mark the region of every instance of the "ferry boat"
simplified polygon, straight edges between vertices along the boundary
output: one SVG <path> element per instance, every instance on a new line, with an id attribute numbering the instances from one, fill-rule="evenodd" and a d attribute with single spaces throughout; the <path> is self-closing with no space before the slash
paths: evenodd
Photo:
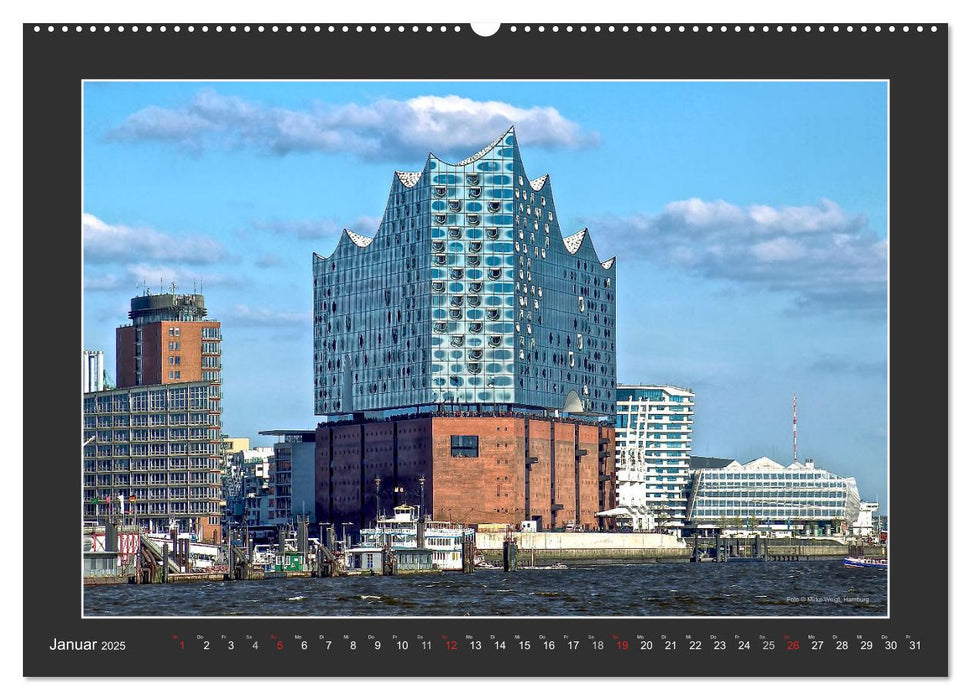
<path id="1" fill-rule="evenodd" d="M 388 544 L 395 553 L 418 549 L 419 507 L 403 505 L 394 508 L 392 517 L 379 517 L 375 527 L 361 530 L 361 542 L 348 550 L 348 569 L 354 569 L 354 563 L 362 559 L 360 567 L 370 569 L 373 565 L 367 565 L 368 553 L 372 563 L 377 561 L 375 556 Z M 474 530 L 449 522 L 428 520 L 424 522 L 424 549 L 431 551 L 432 563 L 435 569 L 446 571 L 462 571 L 462 545 L 465 537 L 474 537 Z"/>
<path id="2" fill-rule="evenodd" d="M 843 559 L 843 564 L 845 568 L 873 568 L 886 570 L 888 566 L 887 558 L 855 557 L 847 557 Z"/>

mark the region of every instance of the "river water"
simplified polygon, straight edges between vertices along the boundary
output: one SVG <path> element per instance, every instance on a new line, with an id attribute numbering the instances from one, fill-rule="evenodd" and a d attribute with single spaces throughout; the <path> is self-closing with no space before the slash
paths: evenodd
<path id="1" fill-rule="evenodd" d="M 449 573 L 390 577 L 362 576 L 327 579 L 283 579 L 162 585 L 120 585 L 91 587 L 84 590 L 84 614 L 96 616 L 462 616 L 853 616 L 885 615 L 887 610 L 887 572 L 870 569 L 845 569 L 840 561 L 811 562 L 673 563 L 570 567 L 566 569 L 523 569 L 509 574 L 499 570 L 478 570 L 473 574 Z"/>

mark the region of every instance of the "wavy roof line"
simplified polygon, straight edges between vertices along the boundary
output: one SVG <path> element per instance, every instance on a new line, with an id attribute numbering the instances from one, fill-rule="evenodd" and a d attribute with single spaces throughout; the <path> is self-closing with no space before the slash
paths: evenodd
<path id="1" fill-rule="evenodd" d="M 544 187 L 549 177 L 549 173 L 529 181 L 530 186 L 534 191 L 538 191 Z"/>
<path id="2" fill-rule="evenodd" d="M 395 175 L 404 186 L 410 188 L 414 187 L 420 179 L 424 171 L 413 172 L 405 171 L 395 171 Z"/>
<path id="3" fill-rule="evenodd" d="M 562 238 L 564 244 L 568 252 L 572 255 L 577 255 L 585 240 L 590 240 L 591 246 L 594 246 L 590 238 L 589 231 L 586 227 L 569 236 Z M 605 270 L 611 269 L 616 261 L 616 256 L 599 263 Z M 594 253 L 596 256 L 596 251 L 594 248 Z M 598 262 L 599 262 L 599 256 L 597 256 Z"/>
<path id="4" fill-rule="evenodd" d="M 514 125 L 510 127 L 491 143 L 470 156 L 456 163 L 450 163 L 432 153 L 428 154 L 430 158 L 434 158 L 448 166 L 455 167 L 466 166 L 482 158 L 491 150 L 501 144 L 505 137 L 511 133 L 515 133 Z"/>
<path id="5" fill-rule="evenodd" d="M 563 242 L 569 252 L 574 255 L 579 251 L 584 239 L 588 234 L 588 229 L 585 228 L 569 236 L 563 238 Z"/>
<path id="6" fill-rule="evenodd" d="M 510 133 L 515 134 L 515 126 L 510 126 L 507 130 L 491 143 L 470 156 L 453 165 L 430 153 L 429 159 L 434 158 L 438 161 L 453 167 L 464 166 L 472 163 L 482 158 L 493 149 L 500 145 Z M 582 247 L 584 241 L 589 239 L 591 247 L 594 246 L 587 227 L 569 236 L 561 238 L 567 251 L 572 255 L 576 255 Z M 418 172 L 404 171 L 394 171 L 394 175 L 403 186 L 411 188 L 417 184 L 428 169 L 427 161 L 424 169 Z M 354 232 L 348 229 L 344 229 L 347 238 L 359 248 L 364 249 L 373 243 L 376 237 L 368 237 Z M 529 180 L 530 187 L 535 191 L 539 191 L 549 183 L 549 173 L 540 177 Z M 608 270 L 612 268 L 616 261 L 616 256 L 599 263 L 603 269 Z M 599 260 L 599 256 L 593 248 L 594 256 Z M 314 253 L 318 257 L 324 258 Z"/>
<path id="7" fill-rule="evenodd" d="M 360 248 L 367 248 L 374 240 L 374 239 L 354 232 L 345 228 L 343 232 L 353 244 Z"/>

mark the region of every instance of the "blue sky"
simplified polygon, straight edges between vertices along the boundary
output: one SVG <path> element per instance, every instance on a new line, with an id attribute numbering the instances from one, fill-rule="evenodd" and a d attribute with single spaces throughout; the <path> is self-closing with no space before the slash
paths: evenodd
<path id="1" fill-rule="evenodd" d="M 863 497 L 886 499 L 886 426 L 887 89 L 881 82 L 603 82 L 88 83 L 84 87 L 84 212 L 85 264 L 84 347 L 103 350 L 112 376 L 114 328 L 126 321 L 129 299 L 147 284 L 154 291 L 175 281 L 183 292 L 200 285 L 212 317 L 224 323 L 224 432 L 256 438 L 259 429 L 312 427 L 311 252 L 330 253 L 343 226 L 372 235 L 383 211 L 393 170 L 419 170 L 428 151 L 459 159 L 477 150 L 515 123 L 526 168 L 534 178 L 549 171 L 563 230 L 589 228 L 600 257 L 618 256 L 618 380 L 686 385 L 697 393 L 693 453 L 748 460 L 764 454 L 787 464 L 791 456 L 791 394 L 799 393 L 799 455 L 837 473 L 857 476 Z"/>

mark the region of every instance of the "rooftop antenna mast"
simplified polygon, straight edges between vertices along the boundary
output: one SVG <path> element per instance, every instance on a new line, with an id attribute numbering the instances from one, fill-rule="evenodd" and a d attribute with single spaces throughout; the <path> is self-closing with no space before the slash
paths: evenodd
<path id="1" fill-rule="evenodd" d="M 797 394 L 794 393 L 793 398 L 793 462 L 797 463 Z"/>

